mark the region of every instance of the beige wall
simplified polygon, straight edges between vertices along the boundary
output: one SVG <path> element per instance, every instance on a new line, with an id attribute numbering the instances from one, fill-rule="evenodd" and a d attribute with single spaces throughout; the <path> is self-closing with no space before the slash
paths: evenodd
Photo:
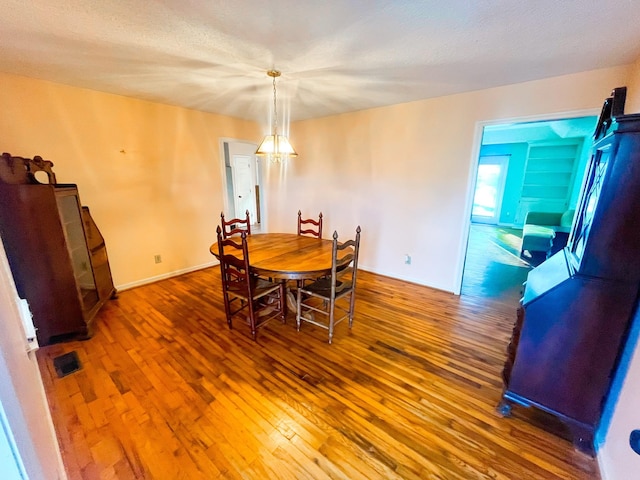
<path id="1" fill-rule="evenodd" d="M 258 139 L 261 134 L 258 124 L 242 120 L 15 76 L 0 74 L 0 149 L 14 155 L 30 157 L 39 155 L 54 162 L 58 183 L 78 183 L 81 200 L 90 210 L 106 241 L 115 283 L 119 286 L 134 284 L 174 272 L 191 269 L 214 261 L 207 249 L 214 239 L 223 199 L 220 160 L 219 137 Z M 163 264 L 154 264 L 154 254 L 162 254 Z"/>
<path id="2" fill-rule="evenodd" d="M 640 58 L 631 66 L 631 74 L 627 85 L 628 89 L 627 93 L 627 97 L 625 105 L 625 113 L 640 113 Z"/>
<path id="3" fill-rule="evenodd" d="M 472 168 L 477 158 L 479 122 L 556 114 L 587 109 L 599 112 L 604 99 L 615 86 L 625 85 L 630 67 L 618 67 L 427 100 L 295 123 L 291 127 L 291 140 L 300 155 L 279 167 L 273 165 L 268 189 L 270 230 L 293 231 L 297 209 L 301 209 L 306 216 L 324 212 L 326 237 L 337 229 L 341 237 L 353 236 L 357 224 L 363 228 L 361 266 L 365 269 L 450 291 L 458 289 L 469 215 L 468 193 Z M 404 253 L 412 256 L 412 265 L 404 265 Z"/>

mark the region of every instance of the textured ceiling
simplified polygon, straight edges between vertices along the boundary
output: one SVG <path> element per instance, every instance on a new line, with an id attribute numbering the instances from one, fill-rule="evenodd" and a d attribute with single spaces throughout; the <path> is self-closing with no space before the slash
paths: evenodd
<path id="1" fill-rule="evenodd" d="M 265 71 L 274 67 L 284 72 L 278 81 L 278 110 L 291 120 L 306 119 L 629 63 L 640 57 L 640 1 L 634 0 L 388 0 L 245 0 L 227 1 L 203 0 L 0 0 L 0 71 L 264 122 L 271 106 L 272 84 Z"/>

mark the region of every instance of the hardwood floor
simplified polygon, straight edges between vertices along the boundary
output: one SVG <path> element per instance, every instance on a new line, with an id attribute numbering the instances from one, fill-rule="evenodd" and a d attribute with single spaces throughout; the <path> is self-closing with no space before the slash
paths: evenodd
<path id="1" fill-rule="evenodd" d="M 476 224 L 471 224 L 465 261 L 461 294 L 485 297 L 495 301 L 505 302 L 510 305 L 516 305 L 521 296 L 522 285 L 532 267 L 530 263 L 520 258 L 521 231 L 492 225 Z"/>
<path id="2" fill-rule="evenodd" d="M 130 478 L 181 479 L 249 478 L 256 479 L 545 479 L 598 479 L 596 461 L 574 450 L 570 442 L 539 427 L 546 420 L 536 419 L 529 409 L 515 409 L 513 418 L 501 418 L 495 411 L 501 392 L 500 375 L 515 314 L 515 306 L 471 296 L 458 296 L 361 271 L 357 288 L 356 315 L 352 332 L 344 322 L 337 327 L 333 345 L 327 344 L 326 331 L 307 324 L 297 333 L 292 315 L 286 324 L 272 322 L 259 332 L 257 342 L 252 341 L 244 324 L 229 331 L 224 318 L 219 271 L 215 267 L 122 292 L 117 300 L 108 302 L 95 321 L 96 332 L 92 340 L 47 346 L 39 351 L 39 362 L 69 479 Z M 58 379 L 51 359 L 75 349 L 82 363 L 82 370 Z"/>

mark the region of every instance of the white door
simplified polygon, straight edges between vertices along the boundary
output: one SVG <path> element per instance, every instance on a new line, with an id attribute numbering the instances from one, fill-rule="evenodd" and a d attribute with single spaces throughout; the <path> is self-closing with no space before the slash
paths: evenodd
<path id="1" fill-rule="evenodd" d="M 231 159 L 234 202 L 235 214 L 237 218 L 243 218 L 248 209 L 252 225 L 256 222 L 256 217 L 255 174 L 253 164 L 256 160 L 251 156 L 246 155 L 234 154 Z"/>
<path id="2" fill-rule="evenodd" d="M 67 478 L 64 468 L 35 353 L 30 348 L 25 327 L 27 319 L 23 317 L 27 314 L 23 302 L 19 299 L 2 242 L 0 237 L 0 322 L 2 329 L 0 336 L 0 479 L 25 479 L 61 480 Z"/>
<path id="3" fill-rule="evenodd" d="M 509 155 L 502 155 L 500 156 L 484 156 L 480 157 L 479 162 L 472 211 L 472 221 L 478 223 L 498 224 L 499 220 L 508 166 Z"/>

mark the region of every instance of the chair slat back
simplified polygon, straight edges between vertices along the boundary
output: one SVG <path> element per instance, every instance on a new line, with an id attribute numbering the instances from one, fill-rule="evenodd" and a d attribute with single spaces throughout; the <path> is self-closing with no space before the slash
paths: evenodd
<path id="1" fill-rule="evenodd" d="M 223 238 L 227 238 L 227 237 L 245 232 L 249 235 L 251 234 L 251 228 L 249 212 L 250 211 L 246 210 L 244 219 L 235 218 L 230 220 L 225 220 L 224 212 L 221 212 L 221 216 L 222 232 Z"/>
<path id="2" fill-rule="evenodd" d="M 302 219 L 301 212 L 299 209 L 298 214 L 298 235 L 310 235 L 314 236 L 318 238 L 322 238 L 322 224 L 323 216 L 321 212 L 317 221 L 313 219 Z"/>
<path id="3" fill-rule="evenodd" d="M 351 288 L 355 288 L 359 250 L 361 229 L 359 225 L 356 230 L 356 235 L 355 239 L 349 240 L 342 243 L 338 243 L 338 236 L 337 231 L 334 232 L 333 237 L 332 268 L 331 280 L 332 282 L 332 289 L 334 289 L 339 280 L 344 280 L 351 284 Z"/>
<path id="4" fill-rule="evenodd" d="M 232 291 L 235 293 L 242 293 L 251 299 L 251 276 L 249 266 L 249 257 L 246 238 L 247 232 L 242 230 L 239 237 L 224 238 L 222 229 L 218 225 L 217 232 L 218 246 L 223 288 L 223 292 Z"/>

